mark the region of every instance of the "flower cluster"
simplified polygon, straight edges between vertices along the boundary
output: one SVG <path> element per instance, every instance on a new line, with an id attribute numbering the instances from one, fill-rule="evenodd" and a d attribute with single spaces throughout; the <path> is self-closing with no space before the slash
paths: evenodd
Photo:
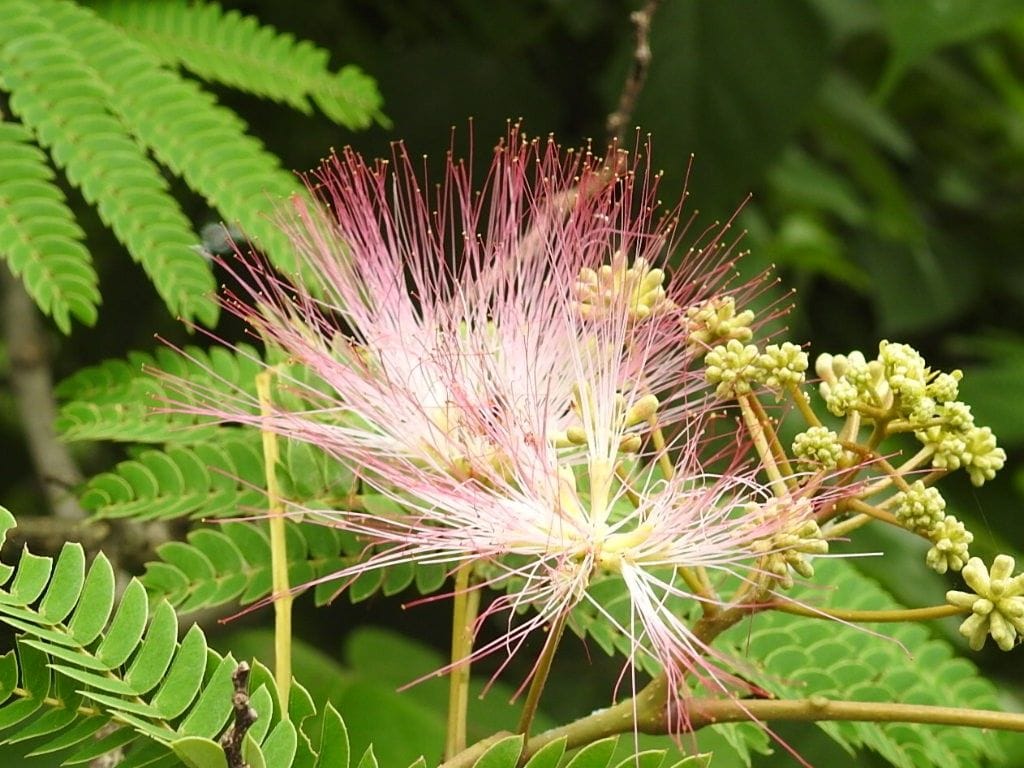
<path id="1" fill-rule="evenodd" d="M 728 273 L 727 249 L 715 233 L 669 275 L 660 265 L 682 232 L 675 211 L 656 218 L 656 180 L 638 160 L 562 152 L 553 141 L 526 141 L 515 129 L 496 150 L 488 188 L 478 195 L 464 166 L 450 158 L 436 200 L 428 198 L 401 146 L 390 164 L 368 165 L 350 150 L 330 159 L 309 183 L 320 206 L 297 199 L 285 227 L 303 265 L 289 284 L 252 261 L 231 267 L 244 293 L 226 304 L 268 342 L 316 376 L 315 384 L 288 378 L 287 389 L 307 404 L 260 414 L 217 401 L 188 407 L 311 443 L 359 471 L 364 482 L 403 505 L 405 515 L 315 509 L 316 517 L 376 545 L 370 556 L 333 577 L 343 579 L 401 563 L 440 563 L 474 570 L 477 588 L 515 583 L 517 588 L 489 603 L 488 614 L 508 611 L 507 635 L 475 649 L 474 655 L 518 648 L 528 634 L 592 600 L 590 587 L 597 579 L 618 578 L 629 598 L 634 620 L 616 629 L 629 636 L 634 656 L 649 655 L 679 688 L 686 675 L 724 691 L 718 653 L 692 633 L 673 606 L 684 600 L 713 601 L 686 573 L 765 574 L 791 585 L 789 570 L 811 574 L 806 557 L 826 550 L 808 500 L 774 499 L 745 443 L 712 453 L 729 471 L 712 474 L 705 466 L 703 433 L 709 412 L 705 381 L 694 364 L 712 341 L 727 340 L 727 349 L 750 337 L 753 315 L 718 287 Z M 791 344 L 755 350 L 750 362 L 771 387 L 802 380 L 807 355 Z M 661 473 L 633 469 L 665 460 L 670 449 L 674 458 Z"/>
<path id="2" fill-rule="evenodd" d="M 1007 555 L 998 555 L 989 570 L 980 558 L 971 558 L 961 572 L 972 592 L 947 591 L 947 601 L 952 605 L 970 609 L 971 615 L 960 625 L 960 631 L 968 640 L 972 650 L 982 650 L 989 635 L 1003 651 L 1010 651 L 1024 633 L 1024 574 L 1013 575 L 1015 559 Z"/>
<path id="3" fill-rule="evenodd" d="M 839 417 L 855 414 L 883 425 L 890 431 L 912 431 L 931 456 L 932 467 L 947 470 L 965 469 L 974 485 L 979 486 L 992 479 L 1005 463 L 1006 457 L 989 428 L 976 426 L 970 407 L 956 399 L 962 374 L 958 369 L 948 373 L 932 371 L 918 352 L 908 345 L 881 341 L 877 358 L 869 361 L 859 350 L 846 355 L 820 355 L 816 363 L 816 371 L 821 378 L 820 391 L 830 412 Z"/>

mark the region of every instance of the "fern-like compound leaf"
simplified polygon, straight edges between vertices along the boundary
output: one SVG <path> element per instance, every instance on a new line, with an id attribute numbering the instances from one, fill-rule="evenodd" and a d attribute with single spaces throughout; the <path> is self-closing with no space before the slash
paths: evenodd
<path id="1" fill-rule="evenodd" d="M 89 13 L 71 4 L 2 0 L 0 7 L 0 68 L 7 89 L 11 90 L 10 107 L 46 149 L 71 182 L 95 208 L 135 260 L 141 264 L 170 310 L 186 318 L 213 324 L 219 309 L 213 297 L 214 283 L 211 268 L 193 246 L 199 241 L 174 198 L 169 194 L 167 181 L 136 140 L 137 133 L 116 114 L 115 88 L 98 80 L 94 63 L 83 54 L 78 37 L 56 13 L 61 9 Z M 153 62 L 137 61 L 140 74 L 159 69 Z"/>
<path id="2" fill-rule="evenodd" d="M 85 763 L 115 748 L 127 748 L 126 768 L 187 765 L 199 768 L 222 764 L 223 752 L 217 740 L 231 720 L 236 661 L 209 648 L 203 633 L 195 624 L 179 642 L 176 613 L 165 600 L 151 606 L 140 582 L 132 580 L 118 602 L 109 563 L 100 555 L 86 570 L 81 545 L 68 543 L 55 561 L 24 553 L 15 569 L 4 565 L 0 590 L 0 620 L 17 632 L 17 649 L 0 657 L 0 743 L 25 742 L 31 755 L 58 754 L 69 764 Z M 305 730 L 316 720 L 313 702 L 301 686 L 293 685 L 289 712 L 281 713 L 271 672 L 255 661 L 249 684 L 250 703 L 258 717 L 247 735 L 244 750 L 251 765 L 348 767 L 346 732 L 340 717 L 329 707 L 320 724 L 322 751 L 318 753 Z M 8 511 L 0 507 L 0 545 L 15 521 Z"/>
<path id="3" fill-rule="evenodd" d="M 224 402 L 229 398 L 246 399 L 245 406 L 255 410 L 255 377 L 264 368 L 259 354 L 251 347 L 241 345 L 233 352 L 217 346 L 208 351 L 188 346 L 182 354 L 167 348 L 158 348 L 154 354 L 130 353 L 126 360 L 111 360 L 80 370 L 57 385 L 56 394 L 62 402 L 57 419 L 57 430 L 64 440 L 110 440 L 124 442 L 196 444 L 208 440 L 220 430 L 211 420 L 163 410 L 169 402 L 187 400 L 187 394 L 176 389 L 171 382 L 171 377 L 188 380 L 193 387 L 204 387 Z"/>
<path id="4" fill-rule="evenodd" d="M 278 158 L 268 152 L 256 138 L 247 133 L 245 124 L 235 113 L 217 104 L 214 98 L 194 82 L 161 65 L 159 59 L 141 43 L 88 9 L 65 0 L 39 0 L 39 7 L 70 40 L 108 94 L 110 106 L 125 126 L 157 159 L 218 209 L 226 222 L 240 224 L 244 232 L 286 272 L 295 269 L 295 260 L 286 236 L 271 220 L 283 199 L 304 190 L 294 175 L 282 169 Z"/>
<path id="5" fill-rule="evenodd" d="M 311 112 L 312 99 L 331 120 L 351 129 L 367 128 L 375 121 L 386 122 L 381 113 L 381 98 L 373 80 L 352 64 L 334 73 L 329 67 L 329 52 L 306 41 L 300 41 L 235 10 L 225 11 L 217 3 L 173 1 L 156 3 L 145 0 L 107 0 L 91 5 L 101 16 L 127 31 L 170 65 L 183 67 L 201 78 L 277 101 L 305 113 Z"/>
<path id="6" fill-rule="evenodd" d="M 0 121 L 0 257 L 6 260 L 13 274 L 22 279 L 27 290 L 41 310 L 52 317 L 56 325 L 65 333 L 70 333 L 72 316 L 89 327 L 95 323 L 100 299 L 98 280 L 88 252 L 82 243 L 84 235 L 68 206 L 43 153 L 33 144 L 31 133 L 18 123 Z"/>

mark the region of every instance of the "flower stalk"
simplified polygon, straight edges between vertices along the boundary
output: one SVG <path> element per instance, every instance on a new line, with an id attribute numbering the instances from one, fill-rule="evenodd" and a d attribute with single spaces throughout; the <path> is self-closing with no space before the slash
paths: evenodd
<path id="1" fill-rule="evenodd" d="M 467 563 L 456 571 L 453 601 L 452 637 L 451 646 L 451 671 L 449 677 L 449 699 L 445 751 L 445 760 L 466 749 L 469 689 L 471 673 L 471 658 L 476 619 L 479 610 L 480 590 L 471 586 L 472 563 Z"/>
<path id="2" fill-rule="evenodd" d="M 287 712 L 291 682 L 292 603 L 293 599 L 289 582 L 284 509 L 276 471 L 279 460 L 279 450 L 276 432 L 264 427 L 261 431 L 269 516 L 272 582 L 275 620 L 274 638 L 275 660 L 274 673 L 282 711 Z M 256 386 L 262 419 L 270 419 L 273 412 L 271 388 L 274 369 L 268 369 L 256 375 Z"/>

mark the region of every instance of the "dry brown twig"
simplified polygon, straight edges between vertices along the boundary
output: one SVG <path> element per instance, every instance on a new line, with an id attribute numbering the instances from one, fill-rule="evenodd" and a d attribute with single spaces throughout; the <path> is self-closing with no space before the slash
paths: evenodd
<path id="1" fill-rule="evenodd" d="M 646 0 L 641 8 L 630 14 L 630 20 L 633 25 L 635 42 L 630 70 L 623 85 L 616 108 L 606 119 L 606 129 L 609 143 L 621 143 L 626 130 L 635 110 L 638 98 L 645 84 L 651 60 L 651 51 L 649 43 L 649 35 L 652 17 L 660 4 L 660 0 Z"/>
<path id="2" fill-rule="evenodd" d="M 221 738 L 220 742 L 225 754 L 229 768 L 250 768 L 244 758 L 242 746 L 246 734 L 257 719 L 257 714 L 250 704 L 248 689 L 250 666 L 244 661 L 239 663 L 232 675 L 234 690 L 232 698 L 232 703 L 234 714 L 234 722 Z"/>

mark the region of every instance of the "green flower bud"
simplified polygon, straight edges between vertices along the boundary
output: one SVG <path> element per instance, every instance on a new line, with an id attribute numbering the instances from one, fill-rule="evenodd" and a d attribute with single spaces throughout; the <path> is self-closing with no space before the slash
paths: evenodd
<path id="1" fill-rule="evenodd" d="M 945 517 L 945 511 L 946 503 L 938 489 L 925 486 L 922 481 L 916 481 L 910 487 L 909 491 L 897 493 L 893 500 L 894 513 L 902 525 L 908 529 L 926 535 L 942 523 Z"/>
<path id="2" fill-rule="evenodd" d="M 821 470 L 831 470 L 837 467 L 843 456 L 843 452 L 838 435 L 826 427 L 818 426 L 810 428 L 796 436 L 792 445 L 792 453 L 798 459 L 797 470 L 804 472 L 811 472 Z"/>
<path id="3" fill-rule="evenodd" d="M 612 257 L 611 263 L 602 265 L 598 270 L 587 268 L 581 270 L 576 284 L 577 306 L 582 316 L 589 318 L 601 317 L 613 310 L 624 305 L 631 320 L 641 320 L 656 314 L 676 309 L 676 304 L 667 298 L 663 285 L 666 274 L 660 269 L 651 269 L 646 259 L 637 256 L 632 266 L 627 267 L 628 259 L 622 252 L 618 251 Z"/>
<path id="4" fill-rule="evenodd" d="M 706 348 L 718 342 L 736 340 L 743 342 L 749 341 L 754 336 L 750 326 L 755 316 L 753 311 L 747 310 L 737 314 L 734 297 L 727 296 L 709 300 L 686 309 L 683 323 L 689 334 L 690 344 Z"/>
<path id="5" fill-rule="evenodd" d="M 964 463 L 973 485 L 980 487 L 987 480 L 993 479 L 997 471 L 1003 468 L 1006 460 L 1006 452 L 997 446 L 996 439 L 990 428 L 986 427 L 975 427 L 968 432 L 965 441 L 966 447 L 963 457 Z"/>
<path id="6" fill-rule="evenodd" d="M 822 555 L 828 553 L 828 543 L 823 537 L 817 522 L 812 519 L 807 519 L 784 531 L 780 532 L 769 538 L 761 539 L 754 543 L 754 551 L 763 555 L 760 567 L 772 576 L 780 588 L 788 590 L 794 585 L 792 571 L 804 578 L 810 578 L 815 574 L 810 558 L 815 555 Z"/>
<path id="7" fill-rule="evenodd" d="M 759 359 L 758 364 L 762 371 L 761 377 L 767 387 L 774 390 L 780 390 L 791 384 L 801 384 L 804 379 L 804 374 L 808 367 L 808 355 L 797 345 L 787 342 L 781 345 L 769 345 Z"/>
<path id="8" fill-rule="evenodd" d="M 710 350 L 705 357 L 706 370 L 705 374 L 708 382 L 717 385 L 716 394 L 723 399 L 730 399 L 751 392 L 753 384 L 758 382 L 761 371 L 757 364 L 760 354 L 758 348 L 753 345 L 745 345 L 737 339 L 731 339 L 727 344 L 717 346 Z"/>
<path id="9" fill-rule="evenodd" d="M 948 591 L 946 597 L 948 602 L 955 606 L 971 609 L 972 613 L 960 626 L 960 631 L 968 640 L 970 647 L 976 651 L 981 650 L 990 635 L 1001 650 L 1008 651 L 1013 649 L 1019 636 L 1024 635 L 1024 574 L 1013 576 L 1016 561 L 1008 555 L 999 555 L 994 559 L 991 569 L 987 569 L 980 558 L 971 558 L 962 571 L 963 579 L 974 592 Z"/>
<path id="10" fill-rule="evenodd" d="M 855 351 L 848 355 L 820 356 L 816 367 L 823 380 L 818 389 L 830 412 L 841 417 L 861 407 L 888 407 L 892 399 L 892 394 L 885 380 L 882 365 L 877 361 L 867 361 L 862 353 Z"/>
<path id="11" fill-rule="evenodd" d="M 938 403 L 944 403 L 957 400 L 958 394 L 958 384 L 962 380 L 963 374 L 961 370 L 955 370 L 949 373 L 939 373 L 930 381 L 926 388 L 925 393 L 928 397 L 933 399 Z"/>
<path id="12" fill-rule="evenodd" d="M 893 392 L 906 403 L 912 402 L 924 395 L 929 373 L 923 357 L 909 345 L 882 341 L 879 346 L 879 361 L 883 367 L 885 377 Z"/>
<path id="13" fill-rule="evenodd" d="M 939 574 L 945 574 L 948 570 L 959 571 L 967 563 L 969 556 L 968 548 L 973 541 L 973 535 L 958 519 L 951 515 L 946 515 L 942 521 L 928 532 L 929 537 L 933 545 L 926 554 L 926 564 Z"/>

